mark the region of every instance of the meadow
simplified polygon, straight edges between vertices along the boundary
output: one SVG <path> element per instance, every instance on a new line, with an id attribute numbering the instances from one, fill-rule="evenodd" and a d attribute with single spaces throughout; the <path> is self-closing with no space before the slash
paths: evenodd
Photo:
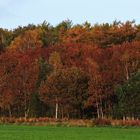
<path id="1" fill-rule="evenodd" d="M 0 140 L 140 140 L 140 128 L 136 127 L 131 127 L 125 128 L 127 127 L 122 128 L 118 127 L 77 127 L 70 127 L 42 126 L 34 126 L 16 125 L 0 125 Z"/>

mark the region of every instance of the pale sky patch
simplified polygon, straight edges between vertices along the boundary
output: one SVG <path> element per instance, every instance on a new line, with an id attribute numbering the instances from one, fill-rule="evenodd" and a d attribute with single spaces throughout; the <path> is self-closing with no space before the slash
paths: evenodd
<path id="1" fill-rule="evenodd" d="M 45 20 L 49 22 L 54 25 L 55 25 L 66 19 L 68 19 L 72 20 L 74 24 L 80 23 L 78 24 L 80 24 L 86 21 L 88 21 L 94 24 L 95 23 L 99 23 L 108 22 L 110 23 L 117 19 L 118 20 L 124 21 L 136 19 L 136 23 L 140 23 L 140 17 L 139 13 L 140 5 L 140 0 L 0 0 L 0 27 L 9 28 L 9 29 L 17 27 L 19 25 L 26 25 L 30 23 L 38 24 L 43 22 Z"/>

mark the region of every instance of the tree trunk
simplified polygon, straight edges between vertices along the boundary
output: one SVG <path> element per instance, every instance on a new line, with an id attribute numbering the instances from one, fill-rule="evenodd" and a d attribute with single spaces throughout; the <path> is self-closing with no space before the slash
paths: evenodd
<path id="1" fill-rule="evenodd" d="M 56 101 L 55 110 L 55 119 L 58 119 L 58 99 L 56 97 Z"/>
<path id="2" fill-rule="evenodd" d="M 102 106 L 102 101 L 100 96 L 100 109 L 101 117 L 104 118 L 104 116 Z"/>
<path id="3" fill-rule="evenodd" d="M 97 114 L 97 118 L 101 118 L 100 117 L 99 105 L 97 101 L 96 100 L 96 104 Z"/>
<path id="4" fill-rule="evenodd" d="M 9 106 L 8 108 L 9 114 L 10 119 L 12 116 L 11 107 Z"/>
<path id="5" fill-rule="evenodd" d="M 101 105 L 100 109 L 102 120 L 104 118 L 103 109 L 102 110 L 102 105 Z"/>
<path id="6" fill-rule="evenodd" d="M 62 120 L 64 117 L 64 110 L 62 106 L 61 115 Z"/>
<path id="7" fill-rule="evenodd" d="M 127 120 L 126 119 L 125 115 L 124 117 L 123 115 L 123 121 Z"/>
<path id="8" fill-rule="evenodd" d="M 125 66 L 126 76 L 126 80 L 130 79 L 129 78 L 129 73 L 127 63 Z"/>
<path id="9" fill-rule="evenodd" d="M 29 113 L 29 109 L 25 110 L 24 116 L 26 120 L 27 118 Z"/>

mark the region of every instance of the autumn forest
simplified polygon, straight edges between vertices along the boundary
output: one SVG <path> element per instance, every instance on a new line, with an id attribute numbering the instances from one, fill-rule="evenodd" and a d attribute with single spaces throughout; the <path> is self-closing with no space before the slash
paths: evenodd
<path id="1" fill-rule="evenodd" d="M 22 27 L 20 26 L 12 30 L 0 28 L 0 117 L 39 117 L 62 118 L 84 119 L 99 118 L 107 118 L 122 119 L 127 117 L 136 119 L 140 118 L 140 25 L 136 25 L 134 21 L 128 21 L 124 23 L 119 21 L 115 21 L 111 23 L 97 24 L 92 25 L 88 23 L 73 25 L 71 20 L 66 20 L 54 26 L 45 21 L 41 24 L 37 25 L 32 24 Z"/>

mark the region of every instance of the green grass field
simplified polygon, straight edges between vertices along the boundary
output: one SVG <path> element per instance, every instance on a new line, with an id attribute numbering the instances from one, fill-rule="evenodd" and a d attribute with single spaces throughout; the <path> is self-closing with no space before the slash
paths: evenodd
<path id="1" fill-rule="evenodd" d="M 91 128 L 79 127 L 60 127 L 42 126 L 25 126 L 7 125 L 0 125 L 0 140 L 140 140 L 140 128 L 121 128 L 103 127 L 95 127 Z"/>

